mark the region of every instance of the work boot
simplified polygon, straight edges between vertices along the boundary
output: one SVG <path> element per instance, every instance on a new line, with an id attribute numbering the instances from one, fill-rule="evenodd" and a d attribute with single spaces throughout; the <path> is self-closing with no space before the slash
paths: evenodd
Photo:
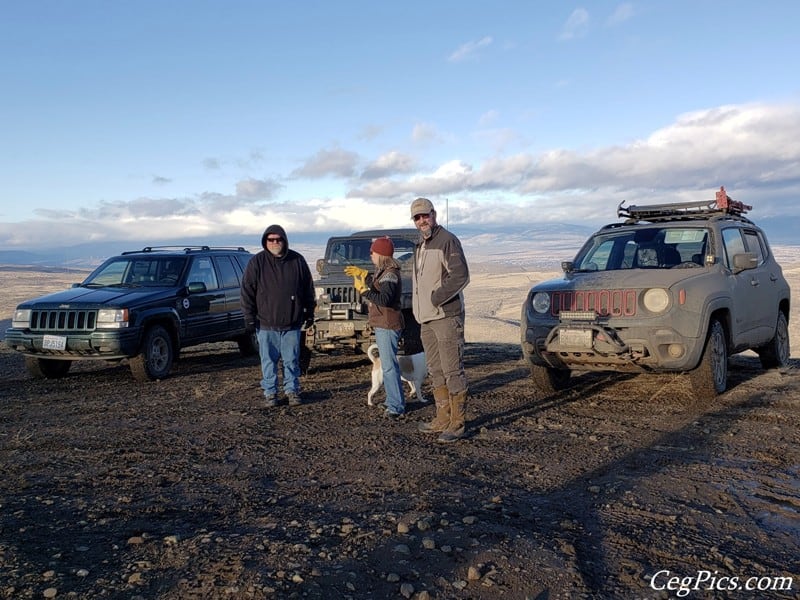
<path id="1" fill-rule="evenodd" d="M 467 391 L 464 390 L 456 394 L 449 396 L 450 416 L 449 425 L 436 440 L 440 442 L 453 442 L 463 437 L 465 433 L 466 405 L 466 397 Z"/>
<path id="2" fill-rule="evenodd" d="M 419 431 L 425 433 L 440 433 L 446 430 L 450 422 L 450 413 L 451 409 L 449 392 L 446 386 L 441 386 L 433 389 L 433 393 L 436 410 L 435 418 L 431 422 L 425 423 L 421 423 L 417 426 Z"/>
<path id="3" fill-rule="evenodd" d="M 290 392 L 286 394 L 288 404 L 291 406 L 298 406 L 302 404 L 302 400 L 299 394 L 295 392 Z"/>

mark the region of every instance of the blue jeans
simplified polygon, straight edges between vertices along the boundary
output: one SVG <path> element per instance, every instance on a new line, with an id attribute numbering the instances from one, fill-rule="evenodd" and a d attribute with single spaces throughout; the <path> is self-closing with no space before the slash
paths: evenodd
<path id="1" fill-rule="evenodd" d="M 384 380 L 384 387 L 386 394 L 386 407 L 389 412 L 402 415 L 405 411 L 405 403 L 400 371 L 397 359 L 397 351 L 401 332 L 382 328 L 375 328 L 375 335 L 380 357 Z"/>
<path id="2" fill-rule="evenodd" d="M 285 394 L 300 394 L 300 364 L 299 360 L 300 354 L 301 330 L 278 331 L 258 329 L 257 334 L 262 374 L 261 387 L 264 392 L 265 397 L 270 398 L 278 394 L 278 363 L 282 358 L 283 364 L 283 389 Z"/>

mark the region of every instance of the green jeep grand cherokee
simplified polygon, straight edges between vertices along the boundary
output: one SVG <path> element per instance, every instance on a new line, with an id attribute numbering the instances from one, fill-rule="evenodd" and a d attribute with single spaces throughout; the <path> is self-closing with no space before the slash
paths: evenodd
<path id="1" fill-rule="evenodd" d="M 240 305 L 240 279 L 251 254 L 243 248 L 159 246 L 129 252 L 107 259 L 82 282 L 66 290 L 24 302 L 15 309 L 11 327 L 5 334 L 6 345 L 25 355 L 26 366 L 34 377 L 59 378 L 67 374 L 73 361 L 86 359 L 114 361 L 128 360 L 132 375 L 139 380 L 157 380 L 167 376 L 181 348 L 202 343 L 235 340 L 244 355 L 257 353 L 257 344 L 253 336 L 246 333 Z"/>

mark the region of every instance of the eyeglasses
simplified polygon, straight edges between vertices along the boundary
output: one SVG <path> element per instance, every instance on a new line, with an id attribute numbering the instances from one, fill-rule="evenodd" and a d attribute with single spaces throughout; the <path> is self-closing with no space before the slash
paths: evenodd
<path id="1" fill-rule="evenodd" d="M 281 237 L 268 237 L 267 240 L 267 242 L 274 243 L 281 243 L 285 240 Z"/>
<path id="2" fill-rule="evenodd" d="M 421 213 L 413 216 L 413 220 L 416 222 L 422 219 L 429 219 L 430 217 L 430 213 Z"/>

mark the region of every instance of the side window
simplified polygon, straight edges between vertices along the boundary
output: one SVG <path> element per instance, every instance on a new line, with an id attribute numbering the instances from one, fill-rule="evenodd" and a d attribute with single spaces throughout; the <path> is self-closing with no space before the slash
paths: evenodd
<path id="1" fill-rule="evenodd" d="M 729 228 L 722 231 L 723 242 L 725 253 L 725 263 L 728 269 L 733 269 L 733 255 L 746 252 L 744 241 L 742 237 L 740 229 L 736 228 Z"/>
<path id="2" fill-rule="evenodd" d="M 210 257 L 206 256 L 195 256 L 187 279 L 187 283 L 198 282 L 203 282 L 208 290 L 213 290 L 218 288 L 217 277 Z"/>
<path id="3" fill-rule="evenodd" d="M 247 265 L 254 255 L 251 254 L 237 254 L 236 259 L 238 263 L 241 268 L 241 272 L 244 273 Z"/>
<path id="4" fill-rule="evenodd" d="M 227 256 L 220 256 L 214 258 L 220 275 L 222 286 L 224 288 L 234 288 L 239 287 L 240 283 L 234 266 L 231 257 Z"/>
<path id="5" fill-rule="evenodd" d="M 744 233 L 747 249 L 747 251 L 756 255 L 758 265 L 762 265 L 765 260 L 765 254 L 760 237 L 756 231 L 752 230 L 745 230 Z"/>

